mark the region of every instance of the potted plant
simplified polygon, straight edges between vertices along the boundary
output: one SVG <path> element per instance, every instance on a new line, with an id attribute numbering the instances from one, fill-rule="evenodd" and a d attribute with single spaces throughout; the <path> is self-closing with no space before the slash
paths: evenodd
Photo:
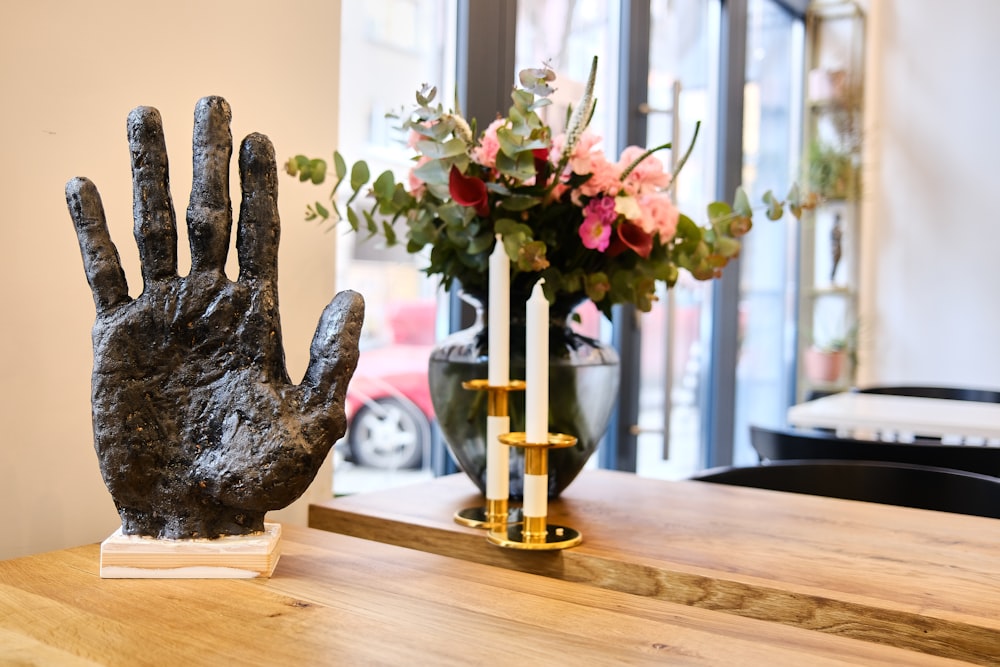
<path id="1" fill-rule="evenodd" d="M 857 169 L 853 155 L 849 152 L 821 142 L 814 139 L 810 144 L 807 172 L 807 183 L 811 192 L 827 200 L 843 200 L 856 198 L 859 183 Z"/>
<path id="2" fill-rule="evenodd" d="M 846 369 L 856 363 L 856 348 L 857 326 L 851 326 L 845 333 L 822 337 L 813 335 L 811 344 L 803 351 L 802 363 L 806 378 L 813 384 L 824 385 L 836 384 L 843 379 Z"/>
<path id="3" fill-rule="evenodd" d="M 835 384 L 842 377 L 847 360 L 848 350 L 848 345 L 845 338 L 837 338 L 821 343 L 813 342 L 803 352 L 803 366 L 807 379 L 814 384 Z"/>

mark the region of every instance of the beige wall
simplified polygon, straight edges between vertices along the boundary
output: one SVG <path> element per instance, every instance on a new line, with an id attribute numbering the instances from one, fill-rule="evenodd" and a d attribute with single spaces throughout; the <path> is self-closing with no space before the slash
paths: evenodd
<path id="1" fill-rule="evenodd" d="M 864 213 L 865 226 L 862 286 L 860 383 L 919 383 L 1000 388 L 1000 258 L 1000 228 L 996 220 L 997 160 L 1000 153 L 1000 133 L 997 128 L 1000 93 L 996 68 L 1000 58 L 1000 43 L 996 39 L 996 26 L 1000 24 L 1000 3 L 995 0 L 871 0 L 868 81 L 868 122 L 865 139 L 866 171 Z"/>
<path id="2" fill-rule="evenodd" d="M 131 230 L 131 180 L 124 118 L 137 105 L 156 106 L 163 116 L 170 158 L 175 208 L 182 217 L 190 187 L 192 111 L 199 96 L 222 94 L 233 107 L 233 136 L 237 143 L 252 130 L 270 135 L 280 161 L 297 152 L 323 152 L 335 144 L 339 62 L 338 47 L 340 3 L 323 0 L 177 0 L 167 3 L 141 3 L 119 0 L 86 3 L 52 0 L 3 4 L 0 13 L 0 145 L 4 154 L 0 166 L 0 291 L 4 318 L 0 333 L 0 503 L 5 517 L 0 532 L 0 558 L 102 540 L 119 524 L 111 499 L 101 480 L 92 445 L 89 390 L 91 362 L 90 331 L 95 311 L 62 191 L 68 178 L 79 175 L 90 177 L 99 187 L 134 296 L 142 288 Z M 315 321 L 333 294 L 333 237 L 302 221 L 304 200 L 315 193 L 283 179 L 280 201 L 283 222 L 279 285 L 286 355 L 293 380 L 302 377 Z M 311 492 L 328 495 L 331 475 L 326 469 Z M 305 521 L 301 503 L 281 518 Z M 182 272 L 188 264 L 186 236 L 180 240 Z"/>

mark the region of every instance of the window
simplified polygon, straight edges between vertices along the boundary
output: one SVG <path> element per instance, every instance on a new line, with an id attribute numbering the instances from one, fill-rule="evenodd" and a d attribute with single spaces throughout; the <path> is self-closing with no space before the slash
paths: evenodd
<path id="1" fill-rule="evenodd" d="M 334 493 L 344 494 L 430 478 L 434 438 L 433 415 L 427 384 L 427 364 L 438 326 L 438 303 L 445 303 L 434 280 L 423 275 L 421 257 L 407 254 L 404 245 L 387 248 L 382 238 L 350 233 L 345 225 L 334 232 L 337 245 L 337 290 L 351 288 L 363 293 L 367 304 L 360 363 L 349 388 L 347 404 L 349 420 L 348 434 L 335 448 Z M 424 81 L 438 86 L 438 97 L 446 103 L 454 98 L 455 70 L 456 9 L 454 0 L 380 0 L 361 3 L 343 3 L 340 108 L 337 114 L 340 151 L 348 161 L 366 160 L 375 175 L 388 168 L 404 183 L 411 165 L 407 136 L 400 131 L 398 121 L 386 115 L 411 103 L 413 93 Z"/>
<path id="2" fill-rule="evenodd" d="M 598 104 L 593 126 L 613 153 L 629 142 L 652 146 L 671 140 L 686 150 L 697 120 L 703 122 L 695 151 L 675 185 L 681 209 L 697 214 L 713 198 L 731 198 L 736 184 L 743 181 L 755 201 L 768 188 L 781 195 L 793 179 L 798 150 L 802 38 L 801 21 L 776 0 L 633 0 L 616 4 L 591 0 L 499 0 L 486 11 L 472 0 L 374 0 L 364 3 L 344 3 L 341 86 L 340 135 L 343 154 L 367 159 L 374 169 L 391 168 L 405 178 L 410 154 L 385 112 L 401 106 L 420 82 L 435 82 L 446 106 L 457 86 L 469 98 L 463 108 L 485 126 L 484 118 L 509 106 L 509 84 L 515 71 L 548 63 L 558 72 L 555 114 L 580 98 L 592 56 L 599 55 Z M 794 328 L 794 230 L 786 222 L 770 223 L 761 216 L 739 262 L 727 270 L 727 281 L 704 283 L 683 279 L 674 290 L 662 291 L 654 311 L 639 318 L 628 310 L 590 334 L 615 339 L 623 354 L 623 382 L 618 417 L 599 453 L 601 464 L 665 478 L 684 478 L 702 467 L 748 458 L 747 427 L 752 421 L 770 421 L 791 403 L 790 343 Z M 404 344 L 429 345 L 428 330 L 442 336 L 459 319 L 446 312 L 459 302 L 438 295 L 435 284 L 420 278 L 421 259 L 346 235 L 337 237 L 340 272 L 338 288 L 359 286 L 370 303 L 364 338 L 366 354 L 400 345 L 400 336 L 418 335 Z M 442 447 L 421 441 L 420 474 L 430 475 L 428 458 L 442 456 Z M 385 452 L 398 463 L 376 471 L 376 476 L 398 475 L 403 446 Z M 394 433 L 387 423 L 415 417 L 414 411 L 398 410 L 398 417 L 373 421 L 371 427 Z M 338 475 L 362 474 L 357 462 L 338 466 Z M 337 477 L 334 488 L 339 493 L 362 489 Z M 429 424 L 434 416 L 422 409 L 422 416 Z M 401 332 L 401 323 L 420 325 Z"/>

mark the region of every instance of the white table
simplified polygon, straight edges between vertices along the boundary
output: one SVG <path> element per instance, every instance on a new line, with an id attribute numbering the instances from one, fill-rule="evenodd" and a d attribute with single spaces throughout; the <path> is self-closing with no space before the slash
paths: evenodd
<path id="1" fill-rule="evenodd" d="M 939 438 L 953 444 L 1000 444 L 1000 404 L 970 401 L 848 392 L 835 394 L 792 406 L 787 413 L 788 423 L 794 426 L 812 428 L 826 428 L 856 433 L 877 432 L 885 439 L 884 434 L 898 434 L 901 440 L 914 435 Z"/>

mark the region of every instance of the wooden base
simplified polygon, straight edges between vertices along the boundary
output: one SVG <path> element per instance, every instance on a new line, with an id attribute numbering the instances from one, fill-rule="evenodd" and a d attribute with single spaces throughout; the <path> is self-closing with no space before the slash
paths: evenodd
<path id="1" fill-rule="evenodd" d="M 120 528 L 101 544 L 100 574 L 101 578 L 174 578 L 209 579 L 270 577 L 280 556 L 281 524 L 265 523 L 264 533 L 242 536 L 227 536 L 214 539 L 198 539 L 174 540 L 122 535 Z"/>

